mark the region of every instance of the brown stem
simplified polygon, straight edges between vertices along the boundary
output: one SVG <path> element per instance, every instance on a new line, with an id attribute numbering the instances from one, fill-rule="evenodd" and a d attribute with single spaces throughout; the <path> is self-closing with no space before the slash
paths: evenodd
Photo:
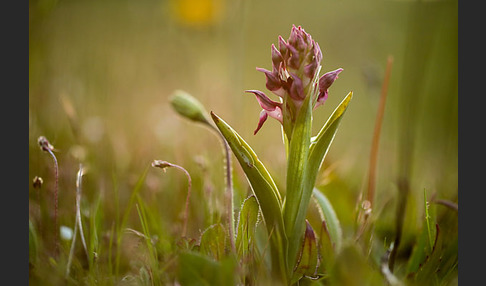
<path id="1" fill-rule="evenodd" d="M 56 157 L 52 151 L 52 150 L 48 148 L 44 150 L 47 151 L 52 157 L 54 161 L 55 181 L 54 197 L 55 201 L 54 212 L 54 219 L 55 235 L 54 239 L 55 247 L 55 254 L 57 255 L 59 251 L 59 240 L 58 235 L 59 237 L 58 214 L 58 162 Z"/>
<path id="2" fill-rule="evenodd" d="M 382 87 L 379 105 L 376 117 L 375 125 L 371 148 L 369 166 L 368 188 L 367 195 L 367 200 L 370 202 L 371 208 L 373 205 L 375 193 L 376 181 L 376 169 L 378 153 L 380 136 L 383 119 L 386 100 L 389 82 L 393 60 L 393 56 L 388 56 L 386 69 L 385 76 Z"/>

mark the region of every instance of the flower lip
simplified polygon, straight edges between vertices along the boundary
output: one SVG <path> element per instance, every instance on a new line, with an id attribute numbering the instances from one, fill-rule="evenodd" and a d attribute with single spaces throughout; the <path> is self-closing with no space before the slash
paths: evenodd
<path id="1" fill-rule="evenodd" d="M 264 93 L 258 90 L 246 90 L 245 92 L 254 94 L 263 110 L 261 111 L 258 126 L 254 133 L 255 135 L 266 120 L 268 116 L 269 116 L 277 120 L 283 124 L 282 103 L 276 102 L 267 97 Z"/>
<path id="2" fill-rule="evenodd" d="M 262 110 L 260 114 L 259 121 L 256 129 L 255 129 L 253 134 L 256 135 L 257 133 L 261 128 L 266 120 L 267 120 L 268 116 L 267 112 L 264 110 Z"/>

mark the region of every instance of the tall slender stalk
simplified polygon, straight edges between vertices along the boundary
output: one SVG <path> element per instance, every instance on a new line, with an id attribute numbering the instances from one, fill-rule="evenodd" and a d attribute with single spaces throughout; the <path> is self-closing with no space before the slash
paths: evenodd
<path id="1" fill-rule="evenodd" d="M 38 139 L 38 143 L 40 146 L 41 150 L 46 152 L 50 154 L 53 159 L 54 163 L 55 180 L 54 197 L 55 202 L 54 205 L 54 235 L 55 253 L 57 257 L 59 250 L 59 240 L 58 211 L 58 162 L 56 157 L 53 152 L 54 148 L 44 136 L 40 136 Z"/>
<path id="2" fill-rule="evenodd" d="M 224 147 L 225 159 L 225 181 L 226 191 L 225 193 L 227 197 L 227 211 L 229 230 L 230 243 L 233 251 L 236 251 L 235 240 L 235 234 L 234 227 L 235 229 L 234 208 L 234 196 L 232 174 L 231 159 L 230 148 L 226 140 L 216 127 L 210 125 L 213 130 L 221 137 L 222 143 Z"/>
<path id="3" fill-rule="evenodd" d="M 82 177 L 84 174 L 84 170 L 82 164 L 80 164 L 79 170 L 77 174 L 76 185 L 76 214 L 74 232 L 69 255 L 66 270 L 66 277 L 69 276 L 72 260 L 74 253 L 74 249 L 78 228 L 79 228 L 80 235 L 83 246 L 87 258 L 89 261 L 89 256 L 86 244 L 82 225 L 80 208 L 81 194 L 82 189 L 81 187 L 82 181 Z"/>
<path id="4" fill-rule="evenodd" d="M 380 136 L 384 113 L 386 101 L 388 90 L 389 81 L 391 74 L 391 70 L 393 63 L 393 56 L 388 56 L 386 69 L 385 76 L 382 87 L 379 105 L 378 110 L 376 115 L 375 126 L 373 135 L 370 155 L 369 168 L 368 184 L 367 193 L 367 199 L 370 203 L 370 207 L 373 208 L 374 199 L 375 195 L 376 181 L 376 169 L 378 153 Z"/>
<path id="5" fill-rule="evenodd" d="M 154 160 L 152 163 L 152 167 L 157 167 L 163 169 L 165 172 L 165 168 L 169 167 L 173 167 L 182 171 L 186 176 L 188 180 L 188 190 L 186 198 L 184 214 L 183 223 L 182 239 L 186 237 L 187 229 L 188 214 L 189 206 L 189 202 L 191 191 L 192 186 L 192 182 L 191 177 L 187 170 L 180 166 L 175 164 L 170 163 L 166 161 L 158 160 Z"/>

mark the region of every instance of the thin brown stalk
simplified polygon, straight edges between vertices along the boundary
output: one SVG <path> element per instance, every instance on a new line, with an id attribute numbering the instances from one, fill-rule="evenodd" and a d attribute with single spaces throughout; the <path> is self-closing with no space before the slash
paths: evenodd
<path id="1" fill-rule="evenodd" d="M 53 152 L 54 148 L 44 136 L 40 136 L 38 139 L 38 144 L 40 145 L 41 149 L 42 150 L 49 153 L 53 159 L 54 163 L 55 180 L 54 197 L 55 202 L 54 211 L 54 224 L 55 232 L 54 230 L 55 235 L 54 239 L 55 249 L 55 255 L 57 255 L 59 251 L 59 237 L 58 214 L 58 162 L 56 157 Z"/>
<path id="2" fill-rule="evenodd" d="M 389 82 L 391 74 L 391 70 L 393 62 L 393 56 L 388 56 L 386 69 L 385 76 L 382 87 L 379 105 L 376 116 L 375 125 L 371 148 L 369 166 L 368 186 L 367 191 L 367 199 L 370 203 L 371 207 L 373 207 L 374 197 L 375 197 L 376 179 L 376 170 L 380 136 L 384 113 Z"/>

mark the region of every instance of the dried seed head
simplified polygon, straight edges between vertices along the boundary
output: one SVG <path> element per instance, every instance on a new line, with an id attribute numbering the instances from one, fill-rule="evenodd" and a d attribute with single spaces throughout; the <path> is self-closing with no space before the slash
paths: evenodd
<path id="1" fill-rule="evenodd" d="M 166 161 L 160 160 L 154 160 L 151 165 L 153 166 L 151 167 L 155 167 L 160 168 L 165 170 L 165 168 L 169 167 L 173 167 L 174 165 Z"/>
<path id="2" fill-rule="evenodd" d="M 33 185 L 34 189 L 40 189 L 43 183 L 43 179 L 41 177 L 35 176 L 33 180 Z"/>
<path id="3" fill-rule="evenodd" d="M 47 152 L 50 151 L 54 151 L 54 148 L 44 136 L 40 136 L 38 139 L 38 143 L 41 149 L 42 150 Z"/>

